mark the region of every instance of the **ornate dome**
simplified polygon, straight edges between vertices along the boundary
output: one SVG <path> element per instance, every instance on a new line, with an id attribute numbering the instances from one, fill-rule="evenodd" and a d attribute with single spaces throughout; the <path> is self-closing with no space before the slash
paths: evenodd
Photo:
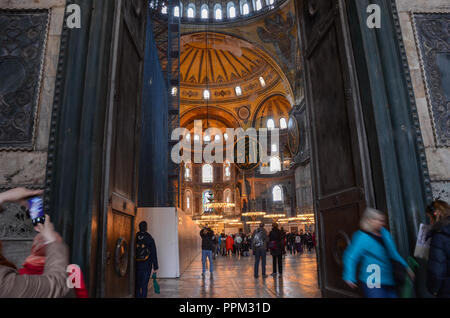
<path id="1" fill-rule="evenodd" d="M 234 37 L 219 33 L 201 32 L 181 36 L 180 76 L 181 103 L 185 105 L 210 102 L 233 102 L 251 99 L 272 88 L 282 80 L 281 76 L 282 72 L 272 66 L 271 58 L 265 53 L 249 43 Z M 205 97 L 205 90 L 209 92 Z"/>
<path id="2" fill-rule="evenodd" d="M 289 113 L 292 107 L 290 102 L 284 96 L 280 95 L 273 95 L 261 103 L 256 110 L 254 114 L 252 127 L 257 128 L 267 128 L 267 120 L 272 119 L 275 127 L 280 128 L 281 124 L 280 123 L 281 119 L 284 118 L 286 126 L 288 121 Z"/>
<path id="3" fill-rule="evenodd" d="M 279 67 L 267 53 L 247 41 L 225 34 L 214 32 L 196 32 L 181 36 L 180 73 L 180 92 L 181 126 L 191 129 L 194 120 L 210 120 L 218 128 L 247 126 L 248 127 L 255 124 L 257 117 L 270 115 L 277 120 L 282 117 L 288 117 L 288 113 L 291 107 L 292 90 L 286 77 Z M 274 115 L 270 112 L 274 110 Z"/>

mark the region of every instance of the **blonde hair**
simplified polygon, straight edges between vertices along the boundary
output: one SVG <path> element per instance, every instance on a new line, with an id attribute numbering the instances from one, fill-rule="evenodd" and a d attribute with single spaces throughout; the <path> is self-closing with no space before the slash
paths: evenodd
<path id="1" fill-rule="evenodd" d="M 369 221 L 373 219 L 377 216 L 385 216 L 385 213 L 379 210 L 369 207 L 367 207 L 364 211 L 362 217 L 360 221 L 360 225 L 361 229 L 368 232 L 372 232 L 373 229 L 369 222 Z"/>

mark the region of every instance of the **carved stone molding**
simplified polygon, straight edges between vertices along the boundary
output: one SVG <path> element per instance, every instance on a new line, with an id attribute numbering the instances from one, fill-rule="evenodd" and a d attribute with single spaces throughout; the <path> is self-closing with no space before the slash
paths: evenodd
<path id="1" fill-rule="evenodd" d="M 4 204 L 5 211 L 0 214 L 0 240 L 9 239 L 30 239 L 36 234 L 33 229 L 31 221 L 27 216 L 25 211 L 16 204 Z"/>
<path id="2" fill-rule="evenodd" d="M 435 142 L 437 147 L 450 147 L 450 87 L 448 86 L 450 78 L 450 13 L 435 13 L 413 12 L 412 17 L 417 49 L 427 95 L 429 112 L 432 119 L 433 131 Z"/>
<path id="3" fill-rule="evenodd" d="M 0 79 L 0 135 L 0 149 L 32 150 L 34 145 L 41 80 L 43 69 L 47 36 L 49 27 L 49 10 L 44 9 L 34 10 L 16 10 L 0 9 Z"/>

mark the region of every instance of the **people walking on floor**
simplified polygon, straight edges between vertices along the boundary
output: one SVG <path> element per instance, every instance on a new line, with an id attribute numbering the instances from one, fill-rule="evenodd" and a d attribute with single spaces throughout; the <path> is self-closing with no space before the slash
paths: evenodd
<path id="1" fill-rule="evenodd" d="M 229 235 L 226 239 L 226 254 L 227 256 L 232 254 L 234 243 L 234 241 L 231 235 Z"/>
<path id="2" fill-rule="evenodd" d="M 254 277 L 257 278 L 259 277 L 258 272 L 259 274 L 259 263 L 261 262 L 262 271 L 261 272 L 263 278 L 267 278 L 266 271 L 266 258 L 267 244 L 269 240 L 266 230 L 264 228 L 264 223 L 261 223 L 258 228 L 254 231 L 252 238 L 252 245 L 253 253 L 255 256 L 254 273 Z"/>
<path id="3" fill-rule="evenodd" d="M 205 275 L 206 267 L 206 260 L 208 257 L 210 274 L 212 277 L 213 273 L 213 263 L 212 256 L 214 248 L 214 233 L 211 228 L 209 228 L 207 224 L 200 232 L 200 235 L 202 239 L 202 277 L 206 276 Z"/>
<path id="4" fill-rule="evenodd" d="M 295 245 L 294 247 L 295 241 L 295 237 L 294 230 L 292 230 L 292 231 L 288 233 L 286 238 L 287 240 L 287 246 L 288 250 L 291 255 L 295 254 Z"/>
<path id="5" fill-rule="evenodd" d="M 220 247 L 220 251 L 222 256 L 226 256 L 227 251 L 226 248 L 226 243 L 227 235 L 224 233 L 221 234 Z"/>
<path id="6" fill-rule="evenodd" d="M 398 253 L 393 240 L 389 232 L 385 227 L 385 217 L 384 213 L 372 208 L 366 208 L 360 222 L 361 229 L 354 234 L 351 243 L 344 252 L 343 259 L 344 268 L 343 275 L 343 280 L 352 288 L 357 288 L 358 279 L 362 286 L 365 297 L 370 298 L 397 298 L 396 283 L 393 266 L 393 261 L 405 269 L 413 280 L 414 275 L 406 262 Z M 374 270 L 374 265 L 378 267 L 379 276 L 374 280 L 372 274 Z M 356 272 L 359 264 L 359 273 Z"/>
<path id="7" fill-rule="evenodd" d="M 247 237 L 245 237 L 243 242 L 242 245 L 242 255 L 246 257 L 248 257 L 250 254 L 249 249 L 250 251 L 250 245 L 249 241 Z"/>
<path id="8" fill-rule="evenodd" d="M 427 288 L 433 295 L 439 298 L 450 298 L 450 206 L 447 202 L 440 200 L 436 200 L 429 207 L 430 212 L 433 213 L 435 222 L 426 237 L 431 238 L 430 249 L 428 260 L 427 275 Z"/>
<path id="9" fill-rule="evenodd" d="M 235 238 L 235 246 L 236 254 L 237 256 L 241 255 L 242 244 L 243 238 L 242 240 L 241 234 L 237 234 Z"/>
<path id="10" fill-rule="evenodd" d="M 147 298 L 148 289 L 148 285 L 152 272 L 157 273 L 158 269 L 157 251 L 155 242 L 152 236 L 147 232 L 148 228 L 148 225 L 146 221 L 139 222 L 139 231 L 136 235 L 136 283 L 135 298 Z"/>
<path id="11" fill-rule="evenodd" d="M 307 232 L 305 237 L 306 243 L 306 247 L 308 250 L 309 253 L 312 249 L 313 245 L 312 240 L 312 236 L 310 232 Z"/>
<path id="12" fill-rule="evenodd" d="M 301 254 L 303 252 L 302 239 L 301 235 L 297 232 L 295 235 L 294 239 L 295 251 L 298 253 L 296 254 Z"/>
<path id="13" fill-rule="evenodd" d="M 278 225 L 277 223 L 273 223 L 272 225 L 272 229 L 269 235 L 269 247 L 273 260 L 273 271 L 272 276 L 277 276 L 277 275 L 281 276 L 283 272 L 282 265 L 282 234 L 280 229 L 278 229 Z"/>

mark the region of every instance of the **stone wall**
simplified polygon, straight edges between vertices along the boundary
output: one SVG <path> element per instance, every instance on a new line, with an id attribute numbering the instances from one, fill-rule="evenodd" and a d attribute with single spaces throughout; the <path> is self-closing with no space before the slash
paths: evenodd
<path id="1" fill-rule="evenodd" d="M 297 167 L 295 171 L 295 184 L 296 198 L 298 213 L 302 213 L 304 211 L 308 211 L 312 207 L 313 203 L 312 191 L 311 168 L 310 163 Z"/>
<path id="2" fill-rule="evenodd" d="M 17 83 L 16 87 L 11 89 L 9 97 L 5 92 L 4 86 L 0 95 L 0 107 L 2 112 L 11 105 L 14 113 L 11 117 L 13 129 L 9 129 L 7 137 L 3 135 L 0 141 L 0 190 L 23 186 L 34 188 L 44 188 L 48 144 L 54 89 L 57 70 L 61 34 L 65 8 L 65 0 L 0 0 L 0 16 L 4 23 L 9 25 L 8 29 L 0 28 L 0 38 L 3 42 L 0 46 L 0 70 L 11 76 L 15 74 L 11 69 L 23 70 L 20 65 L 25 65 L 22 79 L 19 75 L 11 79 L 13 83 Z M 4 254 L 19 266 L 29 253 L 34 232 L 30 222 L 19 207 L 10 204 L 5 206 L 5 211 L 0 214 L 0 238 L 4 244 Z M 31 15 L 38 14 L 42 22 L 38 29 L 32 23 L 38 23 L 35 17 L 25 20 L 15 19 L 21 15 Z M 19 61 L 15 64 L 6 64 L 1 61 L 11 61 L 11 59 Z M 31 138 L 23 138 L 22 130 L 29 133 Z M 12 26 L 10 20 L 19 24 Z M 20 109 L 21 101 L 26 105 Z M 28 92 L 24 90 L 29 87 L 33 88 Z M 33 62 L 33 57 L 40 62 Z M 32 94 L 30 98 L 25 94 Z"/>
<path id="3" fill-rule="evenodd" d="M 450 24 L 450 2 L 446 0 L 396 0 L 414 90 L 426 152 L 430 176 L 432 184 L 434 198 L 439 197 L 449 202 L 450 184 L 450 126 L 449 113 L 450 89 L 449 85 L 450 63 L 450 48 L 448 44 L 450 36 L 449 30 Z"/>

